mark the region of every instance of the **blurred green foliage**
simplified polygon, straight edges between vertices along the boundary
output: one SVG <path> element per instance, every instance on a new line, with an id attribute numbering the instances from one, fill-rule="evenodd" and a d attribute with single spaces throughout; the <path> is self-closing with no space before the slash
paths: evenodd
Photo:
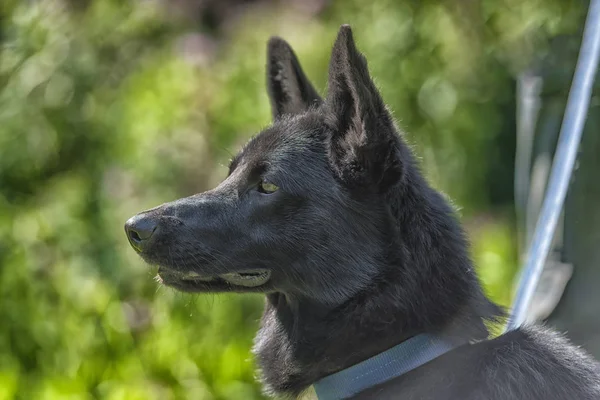
<path id="1" fill-rule="evenodd" d="M 189 1 L 45 0 L 4 0 L 1 7 L 0 69 L 0 399 L 262 399 L 249 351 L 263 303 L 259 296 L 192 296 L 157 287 L 149 270 L 128 247 L 122 228 L 123 222 L 137 211 L 208 188 L 225 175 L 224 164 L 238 146 L 269 122 L 270 112 L 264 81 L 265 42 L 271 34 L 283 36 L 294 46 L 309 76 L 324 90 L 330 47 L 340 24 L 350 23 L 384 97 L 414 145 L 431 180 L 454 199 L 473 238 L 473 252 L 488 291 L 499 303 L 508 304 L 516 260 L 511 214 L 514 93 L 512 75 L 526 65 L 534 53 L 544 51 L 549 36 L 578 30 L 583 8 L 578 0 L 334 1 L 220 2 L 221 8 L 233 10 L 215 23 L 213 14 Z"/>

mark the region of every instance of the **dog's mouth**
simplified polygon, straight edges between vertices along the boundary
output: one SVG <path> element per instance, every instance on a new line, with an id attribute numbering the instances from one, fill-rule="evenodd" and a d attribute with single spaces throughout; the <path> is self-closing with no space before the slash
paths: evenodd
<path id="1" fill-rule="evenodd" d="M 264 269 L 257 269 L 213 275 L 202 274 L 194 271 L 179 273 L 161 268 L 159 268 L 158 273 L 160 281 L 168 286 L 172 286 L 185 291 L 204 291 L 230 289 L 231 290 L 248 288 L 249 289 L 256 289 L 266 284 L 271 279 L 271 271 Z"/>
<path id="2" fill-rule="evenodd" d="M 246 271 L 234 273 L 229 273 L 213 276 L 208 276 L 200 274 L 196 272 L 188 272 L 182 276 L 182 281 L 193 282 L 212 282 L 222 280 L 234 285 L 248 287 L 256 287 L 264 284 L 269 280 L 271 273 L 267 270 L 249 270 L 251 271 Z"/>

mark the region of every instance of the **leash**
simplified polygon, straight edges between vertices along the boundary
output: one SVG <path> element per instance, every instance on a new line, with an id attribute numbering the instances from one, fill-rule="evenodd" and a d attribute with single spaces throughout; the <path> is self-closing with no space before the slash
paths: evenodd
<path id="1" fill-rule="evenodd" d="M 315 391 L 319 400 L 340 400 L 345 399 L 367 389 L 400 376 L 446 353 L 456 347 L 448 341 L 436 335 L 420 334 L 409 339 L 385 351 L 355 365 L 321 379 L 314 384 Z"/>
<path id="2" fill-rule="evenodd" d="M 558 143 L 549 180 L 548 188 L 545 196 L 540 214 L 527 256 L 527 260 L 507 327 L 507 331 L 515 329 L 522 325 L 526 319 L 526 315 L 549 253 L 556 228 L 562 210 L 572 173 L 588 111 L 595 76 L 598 70 L 598 63 L 600 56 L 600 0 L 591 0 L 585 25 L 582 42 L 562 124 Z"/>

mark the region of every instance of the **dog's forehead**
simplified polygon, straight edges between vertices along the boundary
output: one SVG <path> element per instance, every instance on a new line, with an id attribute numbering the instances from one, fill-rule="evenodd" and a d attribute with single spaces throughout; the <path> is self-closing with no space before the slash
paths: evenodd
<path id="1" fill-rule="evenodd" d="M 264 130 L 250 140 L 232 161 L 231 170 L 235 169 L 239 165 L 243 164 L 249 166 L 266 164 L 270 166 L 292 162 L 296 163 L 300 162 L 304 155 L 312 155 L 314 160 L 315 153 L 324 153 L 323 128 L 315 118 L 297 117 L 281 119 Z"/>

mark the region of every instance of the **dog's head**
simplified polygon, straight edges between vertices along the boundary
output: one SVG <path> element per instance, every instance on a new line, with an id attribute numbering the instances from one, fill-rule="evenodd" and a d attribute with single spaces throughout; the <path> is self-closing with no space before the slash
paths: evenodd
<path id="1" fill-rule="evenodd" d="M 327 97 L 323 100 L 305 76 L 293 51 L 283 39 L 273 38 L 268 43 L 267 80 L 273 115 L 273 124 L 253 138 L 232 160 L 227 178 L 214 189 L 165 204 L 132 217 L 125 226 L 130 243 L 145 261 L 159 266 L 158 274 L 164 284 L 184 291 L 197 292 L 280 292 L 329 304 L 339 304 L 371 283 L 380 272 L 380 266 L 391 262 L 390 257 L 402 251 L 398 230 L 398 202 L 389 202 L 390 197 L 410 196 L 405 187 L 411 185 L 412 155 L 398 134 L 391 117 L 369 75 L 365 58 L 356 49 L 350 27 L 342 26 L 334 46 L 330 63 Z"/>

